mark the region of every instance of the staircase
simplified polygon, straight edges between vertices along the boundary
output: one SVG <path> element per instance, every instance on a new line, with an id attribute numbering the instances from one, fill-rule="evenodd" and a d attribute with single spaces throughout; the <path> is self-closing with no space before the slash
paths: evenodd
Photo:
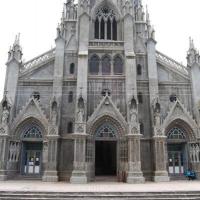
<path id="1" fill-rule="evenodd" d="M 5 191 L 1 191 L 0 194 L 0 199 L 3 200 L 37 200 L 35 199 L 44 200 L 179 200 L 177 199 L 184 200 L 195 200 L 200 199 L 200 190 L 199 192 L 195 191 L 194 192 L 190 191 L 178 192 L 23 192 Z"/>

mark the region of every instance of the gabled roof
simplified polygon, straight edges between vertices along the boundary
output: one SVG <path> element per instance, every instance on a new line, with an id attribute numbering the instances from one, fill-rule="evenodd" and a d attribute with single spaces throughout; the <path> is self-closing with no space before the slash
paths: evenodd
<path id="1" fill-rule="evenodd" d="M 170 70 L 174 72 L 175 73 L 179 74 L 181 76 L 186 79 L 189 79 L 189 73 L 187 67 L 171 58 L 158 51 L 156 51 L 156 57 L 157 63 L 158 63 Z"/>

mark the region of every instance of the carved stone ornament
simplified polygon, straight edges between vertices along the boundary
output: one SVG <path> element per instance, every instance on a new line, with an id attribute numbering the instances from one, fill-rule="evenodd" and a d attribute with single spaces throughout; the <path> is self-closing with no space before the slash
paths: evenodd
<path id="1" fill-rule="evenodd" d="M 134 134 L 138 134 L 139 132 L 137 127 L 132 127 L 131 129 L 131 133 Z"/>
<path id="2" fill-rule="evenodd" d="M 8 123 L 9 115 L 9 111 L 7 107 L 5 106 L 4 105 L 3 109 L 1 121 L 3 125 L 6 125 Z"/>
<path id="3" fill-rule="evenodd" d="M 84 131 L 84 125 L 82 124 L 78 124 L 77 127 L 77 132 L 79 133 L 83 133 Z"/>
<path id="4" fill-rule="evenodd" d="M 52 125 L 57 125 L 57 119 L 58 115 L 57 108 L 57 102 L 55 101 L 54 100 L 52 104 L 51 117 Z"/>
<path id="5" fill-rule="evenodd" d="M 0 135 L 4 135 L 6 132 L 4 128 L 0 128 Z"/>
<path id="6" fill-rule="evenodd" d="M 79 123 L 83 123 L 84 122 L 85 110 L 84 100 L 81 96 L 78 100 L 78 104 L 77 119 L 78 124 Z"/>
<path id="7" fill-rule="evenodd" d="M 133 97 L 129 105 L 129 115 L 130 119 L 129 117 L 130 121 L 131 127 L 135 127 L 137 124 L 137 103 L 134 97 Z"/>

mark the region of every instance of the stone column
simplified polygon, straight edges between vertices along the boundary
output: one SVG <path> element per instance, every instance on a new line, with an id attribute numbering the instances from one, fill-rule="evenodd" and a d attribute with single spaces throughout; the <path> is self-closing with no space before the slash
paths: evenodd
<path id="1" fill-rule="evenodd" d="M 143 175 L 142 171 L 141 170 L 141 163 L 140 146 L 140 141 L 141 135 L 139 134 L 129 134 L 128 137 L 128 170 L 127 183 L 142 183 L 145 181 Z"/>
<path id="2" fill-rule="evenodd" d="M 57 164 L 58 145 L 58 141 L 59 137 L 58 135 L 53 136 L 52 134 L 52 136 L 48 136 L 48 152 L 46 168 L 43 177 L 43 181 L 50 182 L 56 182 L 58 181 Z"/>
<path id="3" fill-rule="evenodd" d="M 83 5 L 79 0 L 79 22 L 78 39 L 79 43 L 78 52 L 78 68 L 77 77 L 76 100 L 75 123 L 75 131 L 73 135 L 74 139 L 74 163 L 72 175 L 70 179 L 70 183 L 87 183 L 86 166 L 86 139 L 87 135 L 86 132 L 87 110 L 87 101 L 88 79 L 88 58 L 89 32 L 89 28 L 90 14 L 89 12 L 90 8 L 89 1 L 85 1 Z"/>
<path id="4" fill-rule="evenodd" d="M 153 137 L 154 160 L 154 181 L 158 182 L 161 181 L 169 181 L 168 173 L 166 169 L 166 149 L 165 145 L 166 141 L 166 138 L 160 128 L 161 127 L 155 127 L 157 126 L 154 121 L 154 109 L 153 105 L 158 97 L 159 93 L 158 82 L 158 72 L 156 60 L 156 42 L 155 40 L 152 36 L 148 38 L 147 45 L 147 55 L 148 67 L 149 87 L 150 104 L 151 112 L 151 118 Z"/>
<path id="5" fill-rule="evenodd" d="M 86 169 L 86 139 L 87 135 L 85 134 L 74 134 L 74 159 L 72 176 L 71 177 L 70 182 L 76 184 L 82 184 L 87 183 L 88 178 L 87 180 Z"/>
<path id="6" fill-rule="evenodd" d="M 8 152 L 8 146 L 9 148 L 8 141 L 9 143 L 8 129 L 3 127 L 0 127 L 0 181 L 5 181 L 7 178 L 7 168 Z"/>
<path id="7" fill-rule="evenodd" d="M 154 160 L 154 175 L 153 180 L 156 182 L 164 182 L 169 181 L 169 178 L 167 170 L 166 171 L 167 165 L 167 153 L 166 140 L 166 136 L 154 136 L 153 138 L 153 142 Z"/>

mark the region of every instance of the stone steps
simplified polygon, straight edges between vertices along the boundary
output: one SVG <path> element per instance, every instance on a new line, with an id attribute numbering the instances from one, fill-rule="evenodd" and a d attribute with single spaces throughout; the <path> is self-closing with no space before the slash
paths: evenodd
<path id="1" fill-rule="evenodd" d="M 186 192 L 30 192 L 21 192 L 5 191 L 1 191 L 0 194 L 0 199 L 2 200 L 6 199 L 7 200 L 37 200 L 35 199 L 44 200 L 88 200 L 92 199 L 97 200 L 124 200 L 122 199 L 129 200 L 182 200 L 200 200 L 200 191 L 198 192 L 184 191 Z"/>

